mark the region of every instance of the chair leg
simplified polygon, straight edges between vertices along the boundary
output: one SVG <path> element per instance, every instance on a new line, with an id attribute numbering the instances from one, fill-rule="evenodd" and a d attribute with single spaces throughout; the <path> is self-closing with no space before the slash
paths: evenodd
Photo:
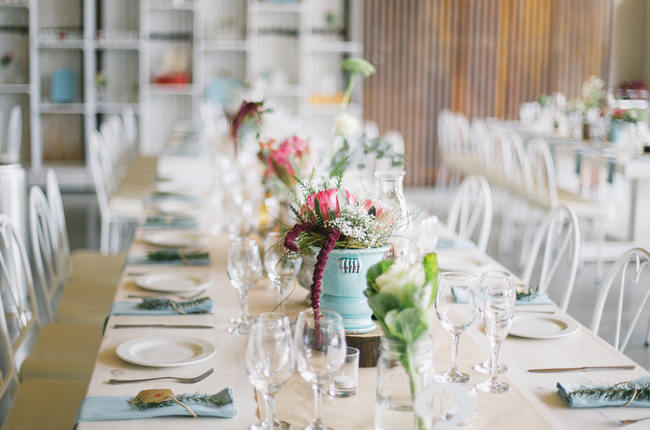
<path id="1" fill-rule="evenodd" d="M 110 234 L 110 224 L 103 219 L 102 219 L 101 223 L 100 242 L 100 252 L 103 254 L 107 254 L 111 251 L 109 250 L 110 240 L 109 236 Z"/>

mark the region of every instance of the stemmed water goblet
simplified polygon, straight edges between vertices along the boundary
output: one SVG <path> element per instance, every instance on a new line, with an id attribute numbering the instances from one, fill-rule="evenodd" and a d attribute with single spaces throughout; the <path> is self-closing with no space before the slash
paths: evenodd
<path id="1" fill-rule="evenodd" d="M 250 381 L 263 395 L 266 406 L 266 417 L 263 422 L 251 426 L 251 430 L 272 430 L 289 428 L 286 424 L 274 418 L 274 396 L 293 374 L 295 369 L 295 356 L 292 342 L 291 327 L 289 319 L 285 314 L 276 312 L 268 312 L 260 315 L 250 329 L 245 356 L 245 366 Z"/>
<path id="2" fill-rule="evenodd" d="M 345 360 L 346 350 L 345 333 L 341 316 L 334 311 L 308 309 L 300 312 L 297 319 L 294 338 L 294 345 L 296 352 L 296 360 L 297 368 L 302 378 L 312 385 L 315 397 L 314 416 L 311 424 L 304 430 L 325 430 L 329 429 L 323 423 L 321 413 L 322 392 L 327 389 L 330 377 L 339 369 Z"/>
<path id="3" fill-rule="evenodd" d="M 508 283 L 512 284 L 512 274 L 502 271 L 487 271 L 482 274 L 478 289 L 480 290 L 481 286 L 491 283 Z M 474 366 L 474 370 L 480 373 L 489 374 L 491 367 L 491 355 L 486 360 L 480 363 L 476 363 Z M 497 374 L 505 373 L 508 369 L 507 364 L 497 362 Z M 477 301 L 479 308 L 479 312 L 482 312 L 480 300 Z"/>
<path id="4" fill-rule="evenodd" d="M 479 290 L 479 300 L 481 307 L 486 333 L 490 342 L 490 351 L 491 359 L 490 378 L 482 383 L 476 385 L 476 388 L 481 391 L 491 393 L 503 393 L 509 391 L 510 387 L 508 384 L 497 379 L 497 366 L 500 347 L 503 341 L 507 336 L 512 320 L 516 298 L 516 294 L 510 277 L 507 281 L 495 282 L 496 281 L 482 283 Z"/>
<path id="5" fill-rule="evenodd" d="M 271 232 L 265 237 L 264 248 L 264 267 L 274 287 L 278 293 L 279 310 L 282 311 L 284 307 L 285 296 L 288 285 L 298 272 L 301 264 L 301 259 L 296 256 L 289 255 L 284 246 L 283 237 L 280 233 L 275 232 Z"/>
<path id="6" fill-rule="evenodd" d="M 232 284 L 239 292 L 242 305 L 242 314 L 240 318 L 230 320 L 234 324 L 229 329 L 229 333 L 240 334 L 248 334 L 250 328 L 253 321 L 248 308 L 248 292 L 262 278 L 262 264 L 256 240 L 244 238 L 236 238 L 231 244 L 228 251 L 227 262 L 227 273 Z"/>
<path id="7" fill-rule="evenodd" d="M 439 377 L 441 382 L 464 383 L 470 381 L 470 376 L 460 371 L 457 366 L 458 360 L 458 349 L 460 336 L 473 322 L 477 313 L 476 290 L 476 277 L 471 274 L 456 272 L 448 272 L 440 275 L 438 285 L 438 291 L 436 296 L 435 307 L 437 315 L 442 325 L 450 334 L 452 338 L 451 359 L 451 364 L 449 369 Z"/>

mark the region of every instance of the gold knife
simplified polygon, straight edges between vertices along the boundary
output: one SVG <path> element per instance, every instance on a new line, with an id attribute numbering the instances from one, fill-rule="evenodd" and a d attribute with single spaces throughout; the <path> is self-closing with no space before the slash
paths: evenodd
<path id="1" fill-rule="evenodd" d="M 616 365 L 612 366 L 589 366 L 566 368 L 551 368 L 529 369 L 528 372 L 533 373 L 557 373 L 561 372 L 584 371 L 612 370 L 630 370 L 635 368 L 635 365 Z"/>

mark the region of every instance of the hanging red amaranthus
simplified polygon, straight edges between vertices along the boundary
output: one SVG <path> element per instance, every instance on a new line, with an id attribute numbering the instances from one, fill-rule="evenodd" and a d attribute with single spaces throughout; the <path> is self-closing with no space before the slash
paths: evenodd
<path id="1" fill-rule="evenodd" d="M 233 118 L 231 126 L 231 135 L 235 142 L 235 151 L 237 154 L 238 148 L 238 134 L 240 128 L 248 118 L 252 119 L 256 127 L 259 129 L 259 125 L 261 121 L 261 114 L 266 111 L 263 109 L 264 101 L 257 102 L 243 101 L 238 112 Z"/>

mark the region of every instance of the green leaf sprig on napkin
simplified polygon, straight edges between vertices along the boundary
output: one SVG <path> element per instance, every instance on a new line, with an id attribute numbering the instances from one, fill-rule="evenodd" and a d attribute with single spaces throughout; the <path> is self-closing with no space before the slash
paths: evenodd
<path id="1" fill-rule="evenodd" d="M 633 407 L 650 407 L 650 377 L 644 377 L 631 381 L 626 381 L 621 383 L 610 385 L 574 385 L 557 383 L 557 394 L 566 402 L 569 407 L 574 408 L 618 407 L 622 406 Z"/>
<path id="2" fill-rule="evenodd" d="M 148 251 L 147 258 L 151 261 L 167 261 L 190 260 L 194 260 L 209 259 L 209 253 L 205 251 L 183 251 L 176 249 L 162 249 L 160 250 L 156 250 Z"/>
<path id="3" fill-rule="evenodd" d="M 138 308 L 148 310 L 157 310 L 172 309 L 182 314 L 187 313 L 199 313 L 203 311 L 195 311 L 185 312 L 186 309 L 199 307 L 209 301 L 210 297 L 201 297 L 193 300 L 183 301 L 177 301 L 169 299 L 157 298 L 144 298 L 137 306 Z"/>

